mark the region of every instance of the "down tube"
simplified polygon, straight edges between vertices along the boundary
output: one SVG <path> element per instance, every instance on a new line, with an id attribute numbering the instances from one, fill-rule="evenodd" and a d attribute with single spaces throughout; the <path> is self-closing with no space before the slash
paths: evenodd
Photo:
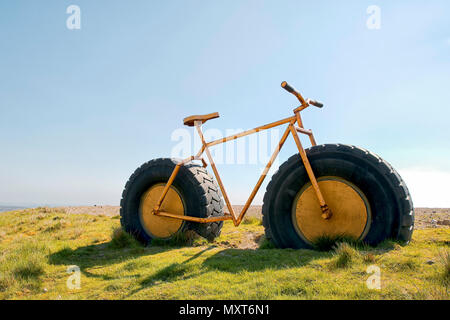
<path id="1" fill-rule="evenodd" d="M 258 191 L 268 172 L 274 161 L 278 155 L 286 140 L 289 135 L 290 131 L 290 127 L 292 126 L 293 122 L 291 121 L 289 125 L 287 127 L 277 147 L 274 151 L 271 157 L 259 179 L 253 190 L 244 207 L 237 220 L 237 225 L 239 225 L 246 213 Z"/>

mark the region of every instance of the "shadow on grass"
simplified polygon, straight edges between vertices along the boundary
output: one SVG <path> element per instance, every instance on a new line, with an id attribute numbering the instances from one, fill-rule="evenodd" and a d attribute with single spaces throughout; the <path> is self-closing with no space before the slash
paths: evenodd
<path id="1" fill-rule="evenodd" d="M 137 293 L 147 288 L 181 280 L 185 280 L 200 276 L 205 273 L 218 271 L 236 274 L 243 271 L 253 272 L 269 269 L 279 270 L 303 266 L 309 263 L 313 260 L 331 256 L 331 253 L 302 249 L 303 250 L 285 249 L 259 249 L 255 250 L 251 249 L 223 249 L 207 257 L 200 264 L 190 263 L 201 256 L 208 251 L 214 249 L 222 249 L 214 245 L 205 248 L 189 258 L 179 263 L 173 263 L 159 270 L 153 274 L 139 282 L 139 287 L 129 293 L 125 298 L 133 297 Z"/>
<path id="2" fill-rule="evenodd" d="M 96 275 L 86 270 L 93 267 L 112 265 L 129 261 L 144 256 L 149 256 L 178 249 L 182 247 L 161 246 L 145 247 L 138 244 L 134 244 L 123 248 L 118 247 L 114 241 L 111 241 L 107 243 L 95 244 L 77 248 L 78 249 L 65 248 L 50 255 L 49 258 L 49 263 L 55 265 L 74 265 L 78 266 L 83 274 L 89 277 L 100 278 L 106 280 L 112 280 L 120 277 L 113 277 L 106 275 Z"/>
<path id="3" fill-rule="evenodd" d="M 156 271 L 146 278 L 137 280 L 139 287 L 127 294 L 127 298 L 149 287 L 172 282 L 189 279 L 211 271 L 218 271 L 236 274 L 243 271 L 252 272 L 269 269 L 278 270 L 301 267 L 306 265 L 317 259 L 332 257 L 333 251 L 318 251 L 306 249 L 278 249 L 268 246 L 258 249 L 239 249 L 229 248 L 218 251 L 204 259 L 200 264 L 190 263 L 212 249 L 221 249 L 214 245 L 210 245 L 180 263 L 173 263 Z M 133 243 L 128 247 L 118 247 L 112 240 L 111 242 L 86 246 L 75 249 L 65 248 L 49 256 L 49 263 L 55 265 L 77 265 L 85 276 L 105 280 L 114 280 L 123 278 L 123 275 L 112 276 L 107 274 L 96 274 L 88 271 L 90 268 L 117 264 L 144 257 L 179 249 L 187 246 L 153 246 L 145 247 Z M 365 248 L 376 255 L 395 249 L 399 246 L 396 242 L 388 240 L 384 242 L 375 248 Z"/>
<path id="4" fill-rule="evenodd" d="M 211 270 L 216 270 L 233 273 L 237 273 L 243 271 L 258 271 L 268 269 L 272 269 L 277 270 L 304 266 L 315 260 L 325 258 L 333 257 L 335 253 L 336 247 L 339 243 L 346 243 L 357 252 L 365 252 L 375 256 L 381 255 L 392 250 L 396 250 L 402 247 L 402 244 L 397 241 L 388 239 L 375 246 L 339 238 L 338 241 L 327 241 L 321 244 L 322 251 L 318 250 L 320 248 L 312 249 L 276 249 L 273 245 L 262 243 L 261 247 L 257 250 L 245 249 L 225 249 L 209 257 L 203 262 L 203 266 Z"/>
<path id="5" fill-rule="evenodd" d="M 316 259 L 330 256 L 332 251 L 319 251 L 304 249 L 279 249 L 263 246 L 265 247 L 256 250 L 250 249 L 224 249 L 209 257 L 203 262 L 203 266 L 212 269 L 230 272 L 251 271 L 256 271 L 269 268 L 276 269 L 280 269 L 301 266 L 306 264 L 310 261 Z M 129 247 L 119 248 L 112 242 L 97 244 L 81 247 L 74 249 L 66 248 L 54 253 L 49 256 L 49 263 L 55 265 L 77 265 L 87 276 L 98 277 L 108 280 L 114 279 L 108 276 L 100 276 L 89 273 L 86 269 L 98 266 L 104 266 L 116 264 L 124 262 L 144 256 L 148 256 L 179 249 L 186 246 L 168 246 L 170 245 L 145 247 L 138 245 L 132 245 Z M 143 283 L 150 283 L 160 280 L 166 281 L 176 277 L 170 275 L 184 274 L 185 268 L 177 266 L 185 264 L 203 254 L 204 252 L 217 247 L 213 245 L 203 250 L 181 263 L 177 264 L 173 264 L 161 270 L 156 274 L 143 281 Z M 376 247 L 365 247 L 364 249 L 368 250 L 377 255 L 393 250 L 400 246 L 397 242 L 390 240 L 386 240 Z"/>
<path id="6" fill-rule="evenodd" d="M 144 286 L 150 285 L 158 281 L 171 282 L 180 279 L 186 279 L 192 277 L 191 271 L 193 271 L 193 266 L 188 264 L 190 262 L 194 260 L 199 257 L 206 252 L 214 248 L 214 246 L 210 246 L 201 251 L 197 253 L 191 257 L 180 263 L 174 263 L 158 271 L 154 274 L 142 280 L 140 284 Z"/>
<path id="7" fill-rule="evenodd" d="M 139 282 L 140 287 L 130 292 L 126 297 L 130 297 L 144 289 L 148 287 L 156 285 L 160 283 L 160 282 L 165 283 L 171 282 L 179 280 L 185 280 L 193 277 L 202 273 L 206 272 L 206 270 L 202 269 L 196 271 L 193 265 L 188 263 L 199 257 L 204 253 L 217 247 L 213 246 L 209 246 L 191 257 L 180 263 L 173 263 L 166 267 L 159 270 L 155 273 Z"/>
<path id="8" fill-rule="evenodd" d="M 255 250 L 241 249 L 225 249 L 209 257 L 203 262 L 203 266 L 210 270 L 214 270 L 233 273 L 237 273 L 243 271 L 247 271 L 251 272 L 269 269 L 277 270 L 304 266 L 314 260 L 331 256 L 331 254 L 326 252 L 321 252 L 305 249 L 259 249 Z"/>
<path id="9" fill-rule="evenodd" d="M 206 258 L 200 265 L 189 263 L 198 258 L 209 250 L 219 248 L 213 245 L 206 248 L 180 263 L 175 263 L 171 264 L 139 282 L 140 286 L 128 294 L 127 298 L 149 287 L 161 284 L 165 284 L 176 281 L 189 279 L 212 271 L 217 271 L 233 273 L 238 273 L 244 271 L 250 272 L 271 269 L 277 270 L 304 266 L 313 260 L 331 256 L 331 253 L 302 249 L 303 250 L 285 249 L 224 249 Z"/>

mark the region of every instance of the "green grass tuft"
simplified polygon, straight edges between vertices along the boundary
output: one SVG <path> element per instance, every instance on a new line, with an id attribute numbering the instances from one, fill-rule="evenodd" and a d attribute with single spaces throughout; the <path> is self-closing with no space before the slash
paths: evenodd
<path id="1" fill-rule="evenodd" d="M 334 250 L 336 246 L 340 243 L 346 243 L 350 244 L 354 247 L 362 249 L 366 249 L 367 245 L 351 236 L 343 235 L 329 236 L 325 235 L 316 238 L 311 242 L 314 248 L 319 251 L 329 251 Z"/>
<path id="2" fill-rule="evenodd" d="M 64 227 L 63 223 L 60 222 L 62 221 L 58 221 L 58 222 L 47 227 L 44 231 L 45 232 L 51 233 L 59 230 L 63 228 Z"/>
<path id="3" fill-rule="evenodd" d="M 404 243 L 394 239 L 386 239 L 377 245 L 377 248 L 381 249 L 390 250 L 401 250 Z"/>
<path id="4" fill-rule="evenodd" d="M 37 278 L 44 274 L 45 266 L 47 259 L 46 254 L 47 248 L 44 246 L 32 243 L 26 243 L 21 246 L 18 249 L 9 259 L 17 261 L 11 271 L 12 271 L 13 275 L 24 279 Z"/>
<path id="5" fill-rule="evenodd" d="M 340 242 L 334 249 L 334 253 L 335 259 L 332 263 L 333 268 L 347 268 L 351 266 L 357 259 L 359 255 L 359 253 L 349 244 L 345 242 Z"/>
<path id="6" fill-rule="evenodd" d="M 105 287 L 105 291 L 110 292 L 112 292 L 117 291 L 122 289 L 122 285 L 114 283 L 112 284 L 111 284 Z"/>
<path id="7" fill-rule="evenodd" d="M 117 249 L 124 248 L 135 247 L 139 245 L 139 243 L 135 240 L 133 236 L 129 234 L 120 227 L 118 227 L 113 229 L 111 239 L 110 246 L 114 248 L 119 248 Z"/>
<path id="8" fill-rule="evenodd" d="M 442 249 L 439 253 L 440 263 L 443 269 L 441 275 L 442 280 L 445 286 L 450 286 L 450 250 L 446 249 Z"/>
<path id="9" fill-rule="evenodd" d="M 45 274 L 45 270 L 47 266 L 48 256 L 48 248 L 44 245 L 32 241 L 30 242 L 20 243 L 20 244 L 11 248 L 12 249 L 2 256 L 0 260 L 0 292 L 4 292 L 11 288 L 19 287 L 35 290 L 41 287 L 41 276 Z"/>
<path id="10" fill-rule="evenodd" d="M 259 244 L 259 249 L 274 249 L 276 248 L 275 244 L 264 236 L 262 236 L 260 241 Z"/>
<path id="11" fill-rule="evenodd" d="M 414 271 L 419 269 L 420 267 L 420 263 L 416 261 L 416 260 L 412 258 L 408 258 L 399 265 L 400 266 L 399 270 L 404 271 L 410 270 Z"/>
<path id="12" fill-rule="evenodd" d="M 242 219 L 242 224 L 247 225 L 262 225 L 262 219 L 257 217 L 251 216 L 247 216 L 249 217 L 244 217 L 243 221 Z"/>
<path id="13" fill-rule="evenodd" d="M 194 231 L 190 230 L 189 230 L 185 232 L 179 232 L 177 233 L 172 237 L 166 240 L 158 239 L 153 239 L 151 243 L 152 246 L 170 247 L 174 247 L 191 246 L 200 238 Z"/>
<path id="14" fill-rule="evenodd" d="M 28 259 L 24 260 L 21 260 L 19 264 L 13 269 L 13 272 L 14 276 L 19 277 L 24 279 L 37 278 L 42 275 L 44 274 L 44 265 L 41 261 L 33 259 Z"/>
<path id="15" fill-rule="evenodd" d="M 0 273 L 0 292 L 4 292 L 8 289 L 14 287 L 16 284 L 16 279 L 10 273 L 6 273 L 4 274 Z"/>

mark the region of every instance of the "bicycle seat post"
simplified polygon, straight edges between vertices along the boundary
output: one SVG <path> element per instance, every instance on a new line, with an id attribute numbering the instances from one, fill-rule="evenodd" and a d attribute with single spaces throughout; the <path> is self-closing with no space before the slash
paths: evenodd
<path id="1" fill-rule="evenodd" d="M 200 137 L 202 144 L 202 149 L 200 153 L 205 152 L 214 174 L 217 180 L 217 182 L 221 191 L 226 204 L 233 221 L 234 225 L 237 226 L 238 224 L 236 215 L 230 201 L 223 184 L 214 161 L 204 137 L 201 127 L 204 121 L 198 120 L 194 120 L 194 124 Z"/>

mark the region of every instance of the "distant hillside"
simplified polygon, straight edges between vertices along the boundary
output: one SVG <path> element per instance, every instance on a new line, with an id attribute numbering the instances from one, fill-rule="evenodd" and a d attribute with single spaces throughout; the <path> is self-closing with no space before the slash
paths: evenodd
<path id="1" fill-rule="evenodd" d="M 27 207 L 13 206 L 1 206 L 0 204 L 0 212 L 14 211 L 15 210 L 25 209 Z"/>

